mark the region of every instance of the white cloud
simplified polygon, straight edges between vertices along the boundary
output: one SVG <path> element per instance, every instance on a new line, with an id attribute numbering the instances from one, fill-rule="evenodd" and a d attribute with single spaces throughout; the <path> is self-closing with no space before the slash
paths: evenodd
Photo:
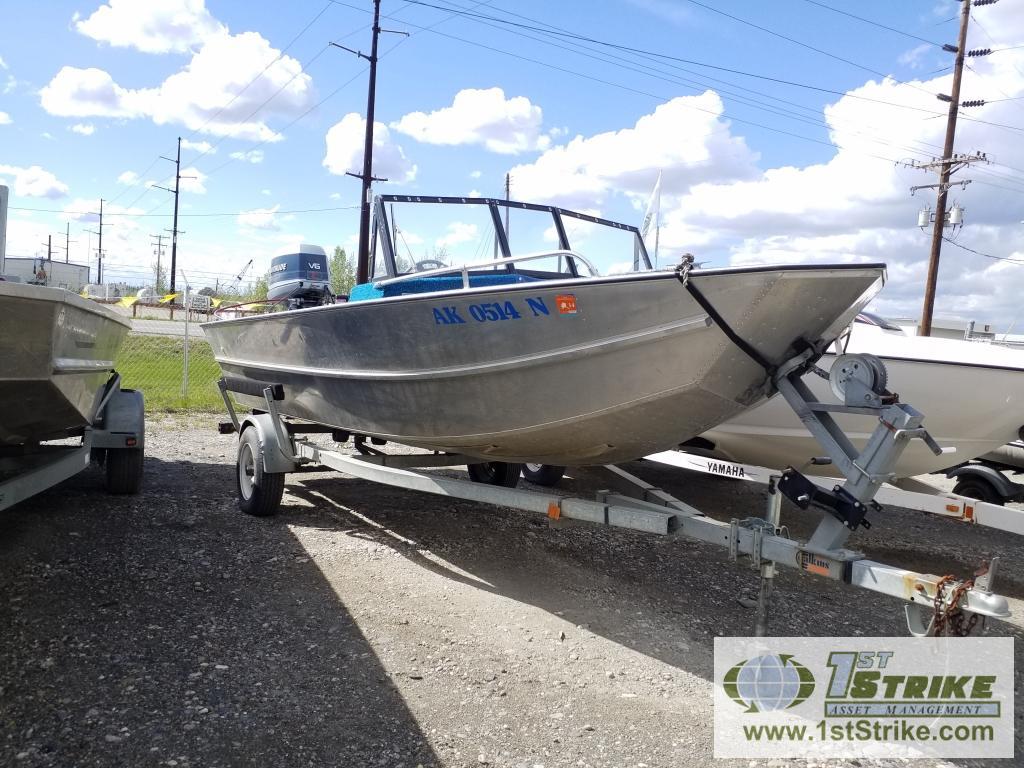
<path id="1" fill-rule="evenodd" d="M 268 196 L 272 193 L 270 189 L 262 189 L 261 192 L 262 195 Z"/>
<path id="2" fill-rule="evenodd" d="M 558 201 L 573 208 L 598 208 L 610 193 L 624 191 L 647 198 L 659 173 L 663 173 L 663 194 L 678 194 L 701 182 L 748 178 L 756 175 L 756 155 L 747 146 L 743 138 L 731 135 L 728 122 L 720 117 L 724 107 L 717 93 L 709 91 L 699 96 L 679 97 L 658 106 L 653 113 L 640 117 L 633 127 L 601 133 L 589 137 L 577 136 L 566 144 L 552 147 L 531 164 L 516 166 L 510 172 L 515 198 L 536 201 Z"/>
<path id="3" fill-rule="evenodd" d="M 134 119 L 149 118 L 157 125 L 179 124 L 195 131 L 253 141 L 277 141 L 283 137 L 268 126 L 267 119 L 272 114 L 293 115 L 306 111 L 314 95 L 310 76 L 302 72 L 300 63 L 287 55 L 274 62 L 279 52 L 257 33 L 247 32 L 239 35 L 217 34 L 208 40 L 185 68 L 169 77 L 156 87 L 134 89 L 122 87 L 104 69 L 64 66 L 40 92 L 42 106 L 49 114 L 66 117 L 105 117 Z M 249 117 L 260 108 L 259 117 Z"/>
<path id="4" fill-rule="evenodd" d="M 120 174 L 117 179 L 118 183 L 128 186 L 134 186 L 139 182 L 140 178 L 136 172 L 128 170 Z"/>
<path id="5" fill-rule="evenodd" d="M 927 43 L 923 43 L 903 53 L 897 58 L 897 62 L 915 69 L 922 67 L 923 55 L 934 49 L 932 45 Z"/>
<path id="6" fill-rule="evenodd" d="M 54 199 L 66 196 L 69 189 L 66 184 L 58 180 L 54 174 L 36 165 L 27 168 L 0 164 L 0 183 L 13 187 L 15 195 L 26 197 L 44 197 Z M 8 181 L 13 177 L 13 185 Z"/>
<path id="7" fill-rule="evenodd" d="M 198 194 L 206 194 L 205 180 L 208 176 L 193 166 L 181 170 L 180 191 Z"/>
<path id="8" fill-rule="evenodd" d="M 330 199 L 335 200 L 340 200 L 342 196 L 339 192 L 334 192 L 329 195 Z"/>
<path id="9" fill-rule="evenodd" d="M 451 246 L 466 242 L 470 242 L 478 238 L 478 228 L 476 224 L 460 222 L 453 222 L 447 225 L 447 234 L 436 239 L 435 244 L 438 248 L 442 248 Z"/>
<path id="10" fill-rule="evenodd" d="M 194 141 L 187 139 L 183 139 L 181 143 L 182 149 L 196 151 L 205 154 L 215 154 L 216 150 L 210 142 L 204 141 Z"/>
<path id="11" fill-rule="evenodd" d="M 0 111 L 0 125 L 7 125 L 13 122 L 8 113 L 6 112 Z"/>
<path id="12" fill-rule="evenodd" d="M 88 136 L 92 135 L 95 131 L 95 126 L 87 123 L 79 123 L 71 126 L 69 129 L 73 132 L 81 135 Z"/>
<path id="13" fill-rule="evenodd" d="M 329 129 L 325 137 L 326 149 L 323 164 L 331 174 L 342 175 L 348 172 L 361 172 L 362 168 L 365 127 L 365 120 L 357 113 L 349 113 Z M 412 181 L 417 174 L 417 166 L 409 161 L 402 147 L 392 141 L 389 130 L 384 124 L 374 122 L 373 171 L 374 176 L 387 178 L 390 182 L 400 184 Z"/>
<path id="14" fill-rule="evenodd" d="M 258 149 L 254 150 L 234 152 L 230 154 L 231 159 L 239 160 L 253 164 L 258 164 L 263 162 L 264 156 L 264 152 Z"/>
<path id="15" fill-rule="evenodd" d="M 9 67 L 6 63 L 2 56 L 0 56 L 0 69 L 7 70 L 9 69 Z"/>
<path id="16" fill-rule="evenodd" d="M 131 47 L 147 53 L 185 52 L 216 34 L 226 32 L 226 27 L 211 16 L 204 4 L 204 0 L 160 0 L 156 2 L 140 2 L 136 0 L 110 0 L 82 21 L 76 13 L 74 20 L 76 29 L 84 35 L 116 47 Z"/>
<path id="17" fill-rule="evenodd" d="M 930 93 L 949 93 L 949 74 L 931 79 L 903 84 L 890 80 L 867 83 L 825 108 L 824 116 L 838 149 L 828 161 L 801 167 L 768 168 L 752 178 L 705 182 L 664 201 L 661 240 L 663 261 L 688 250 L 714 265 L 766 263 L 886 262 L 890 280 L 874 307 L 885 313 L 914 317 L 920 315 L 931 232 L 916 229 L 918 209 L 935 203 L 931 190 L 910 197 L 909 186 L 935 182 L 935 175 L 903 167 L 892 161 L 911 157 L 926 162 L 941 152 L 945 121 L 910 109 L 893 108 L 892 103 L 941 113 Z M 958 127 L 958 152 L 981 148 L 998 162 L 990 166 L 977 165 L 954 176 L 974 180 L 966 190 L 953 190 L 950 198 L 966 208 L 966 226 L 955 233 L 957 242 L 985 254 L 1024 259 L 1024 186 L 1013 169 L 1024 167 L 1024 148 L 1016 132 L 969 119 L 974 116 L 993 124 L 1020 125 L 1021 109 L 1017 101 L 992 102 L 981 111 L 964 114 Z M 1019 309 L 1019 297 L 1024 291 L 1024 266 L 986 258 L 943 243 L 935 314 L 996 323 L 1004 330 Z M 972 61 L 972 91 L 1009 97 L 1024 95 L 1024 49 Z M 1017 36 L 1000 40 L 1006 46 L 1024 41 L 1024 24 L 1004 9 L 1005 25 L 995 18 L 989 26 L 994 32 L 1016 24 Z M 890 104 L 868 102 L 853 96 L 866 97 Z"/>
<path id="18" fill-rule="evenodd" d="M 525 97 L 519 96 L 506 99 L 504 92 L 500 87 L 488 89 L 463 89 L 455 95 L 452 105 L 429 113 L 415 112 L 407 114 L 390 126 L 396 130 L 424 143 L 440 145 L 456 145 L 479 144 L 491 151 L 504 154 L 516 154 L 527 151 L 547 149 L 551 140 L 541 133 L 542 110 Z"/>
<path id="19" fill-rule="evenodd" d="M 276 215 L 280 207 L 280 203 L 271 208 L 255 209 L 241 212 L 238 216 L 237 220 L 239 225 L 245 227 L 262 230 L 276 231 L 282 229 L 276 219 Z"/>
<path id="20" fill-rule="evenodd" d="M 482 171 L 478 170 L 474 170 L 469 174 L 470 178 L 477 179 L 481 177 L 482 175 Z"/>

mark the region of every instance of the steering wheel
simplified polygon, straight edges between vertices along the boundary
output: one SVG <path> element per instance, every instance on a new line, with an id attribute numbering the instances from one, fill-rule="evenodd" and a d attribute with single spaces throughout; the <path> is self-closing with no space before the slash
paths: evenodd
<path id="1" fill-rule="evenodd" d="M 427 258 L 414 263 L 415 271 L 420 272 L 430 269 L 443 268 L 449 266 L 443 262 L 437 259 L 433 259 Z"/>

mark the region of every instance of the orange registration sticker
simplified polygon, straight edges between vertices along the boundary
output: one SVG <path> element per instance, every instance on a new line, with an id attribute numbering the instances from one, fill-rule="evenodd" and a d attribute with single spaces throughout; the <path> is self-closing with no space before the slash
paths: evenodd
<path id="1" fill-rule="evenodd" d="M 560 314 L 577 314 L 577 305 L 575 295 L 568 294 L 566 295 L 560 295 L 556 296 L 556 304 Z"/>

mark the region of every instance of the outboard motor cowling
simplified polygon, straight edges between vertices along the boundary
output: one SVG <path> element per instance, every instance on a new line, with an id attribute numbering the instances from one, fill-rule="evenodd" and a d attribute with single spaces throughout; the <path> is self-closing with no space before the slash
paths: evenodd
<path id="1" fill-rule="evenodd" d="M 333 303 L 334 299 L 330 286 L 330 279 L 326 254 L 323 248 L 309 244 L 301 244 L 297 250 L 272 258 L 268 283 L 268 300 L 274 302 L 287 302 L 289 308 L 298 308 Z"/>

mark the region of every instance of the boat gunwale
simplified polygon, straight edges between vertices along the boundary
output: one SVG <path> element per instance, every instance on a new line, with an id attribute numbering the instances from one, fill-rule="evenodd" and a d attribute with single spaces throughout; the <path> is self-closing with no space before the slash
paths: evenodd
<path id="1" fill-rule="evenodd" d="M 552 287 L 556 288 L 586 285 L 604 285 L 652 280 L 680 280 L 680 274 L 675 271 L 658 270 L 614 275 L 544 280 L 488 286 L 449 289 L 438 291 L 406 294 L 310 307 L 279 312 L 259 314 L 247 317 L 216 320 L 200 324 L 204 329 L 232 324 L 259 322 L 271 318 L 293 317 L 301 313 L 313 313 L 362 306 L 379 306 L 383 303 L 409 302 L 467 295 L 485 295 L 489 293 L 520 292 Z M 881 272 L 878 276 L 885 280 L 887 266 L 883 263 L 852 264 L 829 264 L 759 265 L 747 267 L 726 267 L 715 269 L 689 271 L 688 276 L 690 280 L 723 275 L 768 273 L 773 272 L 839 271 L 846 272 Z"/>
<path id="2" fill-rule="evenodd" d="M 64 304 L 87 313 L 93 314 L 109 320 L 115 321 L 131 331 L 132 325 L 130 319 L 118 313 L 106 306 L 81 296 L 65 288 L 53 286 L 43 286 L 26 283 L 19 283 L 5 280 L 0 282 L 0 299 L 9 298 L 30 301 L 41 301 L 57 304 Z"/>

